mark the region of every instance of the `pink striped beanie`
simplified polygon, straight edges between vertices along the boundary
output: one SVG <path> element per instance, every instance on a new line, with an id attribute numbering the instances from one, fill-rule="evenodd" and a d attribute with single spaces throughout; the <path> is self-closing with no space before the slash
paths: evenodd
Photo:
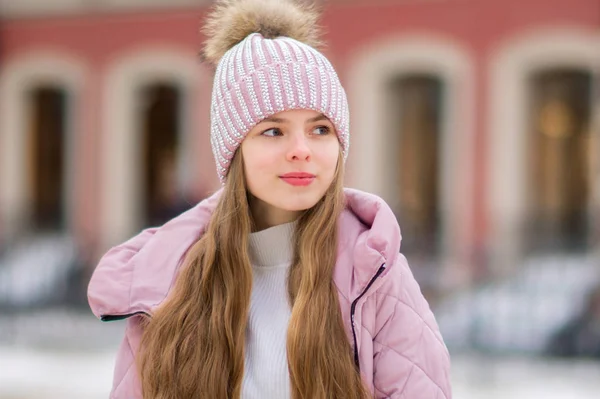
<path id="1" fill-rule="evenodd" d="M 345 161 L 349 148 L 349 115 L 346 94 L 335 71 L 328 59 L 314 48 L 300 41 L 284 36 L 266 38 L 260 33 L 251 33 L 225 53 L 218 63 L 214 80 L 211 108 L 211 143 L 220 181 L 224 183 L 234 153 L 250 130 L 263 119 L 284 110 L 301 109 L 310 109 L 323 113 L 335 126 Z"/>

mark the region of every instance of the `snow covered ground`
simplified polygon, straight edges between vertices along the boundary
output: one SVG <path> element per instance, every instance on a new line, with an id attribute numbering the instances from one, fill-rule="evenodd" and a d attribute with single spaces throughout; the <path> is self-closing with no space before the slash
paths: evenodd
<path id="1" fill-rule="evenodd" d="M 454 399 L 598 399 L 600 390 L 600 362 L 569 362 L 512 358 L 494 359 L 478 356 L 454 355 L 453 360 L 453 387 Z M 0 399 L 107 399 L 111 382 L 114 357 L 114 350 L 99 350 L 94 352 L 34 349 L 12 347 L 0 347 Z"/>
<path id="2" fill-rule="evenodd" d="M 0 348 L 0 399 L 107 399 L 110 387 L 114 357 L 114 353 L 110 351 L 89 353 L 79 352 L 59 352 L 48 350 L 35 350 L 23 348 Z"/>
<path id="3" fill-rule="evenodd" d="M 115 353 L 122 338 L 125 322 L 101 323 L 88 312 L 80 313 L 56 310 L 24 315 L 0 315 L 0 399 L 107 399 L 110 391 Z M 539 358 L 515 357 L 488 357 L 478 354 L 464 354 L 454 353 L 452 373 L 454 399 L 598 399 L 600 395 L 600 361 L 562 361 Z"/>
<path id="4" fill-rule="evenodd" d="M 489 358 L 478 356 L 458 356 L 453 356 L 453 367 L 452 372 L 454 399 L 593 399 L 600 397 L 600 362 L 594 361 L 560 361 L 544 359 L 512 358 Z"/>

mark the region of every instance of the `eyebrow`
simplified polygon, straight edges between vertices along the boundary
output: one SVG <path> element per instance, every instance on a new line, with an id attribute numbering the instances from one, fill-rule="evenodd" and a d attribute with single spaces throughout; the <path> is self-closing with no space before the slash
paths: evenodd
<path id="1" fill-rule="evenodd" d="M 280 123 L 289 123 L 289 120 L 284 118 L 272 117 L 268 117 L 264 119 L 259 123 L 267 122 Z M 312 123 L 323 120 L 328 120 L 328 119 L 325 115 L 321 114 L 318 115 L 318 116 L 311 118 L 306 121 L 306 123 Z"/>

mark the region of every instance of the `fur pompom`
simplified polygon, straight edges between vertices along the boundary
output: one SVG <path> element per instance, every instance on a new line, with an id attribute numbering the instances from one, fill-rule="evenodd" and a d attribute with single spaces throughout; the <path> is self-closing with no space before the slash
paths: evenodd
<path id="1" fill-rule="evenodd" d="M 322 44 L 320 40 L 321 30 L 317 24 L 319 13 L 314 4 L 302 4 L 297 0 L 217 0 L 212 11 L 208 15 L 202 31 L 206 35 L 206 40 L 202 55 L 204 60 L 216 65 L 227 51 L 253 33 L 260 33 L 263 37 L 272 39 L 281 36 L 287 36 L 318 49 Z"/>

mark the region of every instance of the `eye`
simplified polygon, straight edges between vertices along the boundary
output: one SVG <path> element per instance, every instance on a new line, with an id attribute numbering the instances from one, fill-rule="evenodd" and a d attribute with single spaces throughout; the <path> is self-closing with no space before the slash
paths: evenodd
<path id="1" fill-rule="evenodd" d="M 317 135 L 326 135 L 330 133 L 331 129 L 327 126 L 318 126 L 312 131 Z"/>
<path id="2" fill-rule="evenodd" d="M 267 130 L 266 130 L 260 135 L 271 137 L 280 136 L 281 134 L 281 133 L 280 129 L 276 128 L 272 128 Z"/>

